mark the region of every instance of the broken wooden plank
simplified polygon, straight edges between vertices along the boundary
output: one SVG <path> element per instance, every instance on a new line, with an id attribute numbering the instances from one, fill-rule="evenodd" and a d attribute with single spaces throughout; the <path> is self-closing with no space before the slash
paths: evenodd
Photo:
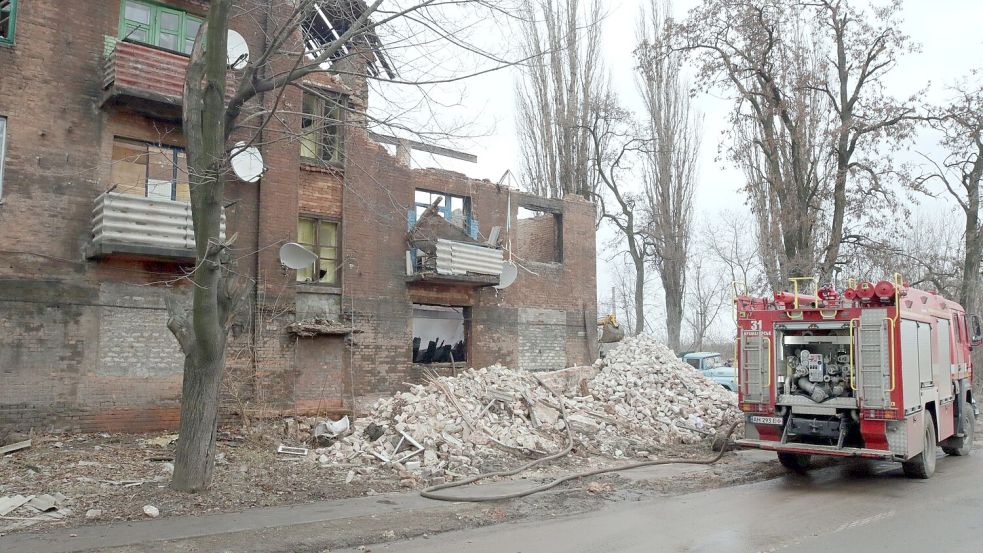
<path id="1" fill-rule="evenodd" d="M 277 453 L 286 454 L 291 455 L 304 456 L 308 455 L 308 448 L 286 446 L 282 444 L 280 444 L 277 450 Z"/>
<path id="2" fill-rule="evenodd" d="M 21 442 L 18 442 L 4 446 L 0 447 L 0 455 L 5 455 L 19 450 L 28 448 L 32 446 L 32 440 L 28 439 Z"/>

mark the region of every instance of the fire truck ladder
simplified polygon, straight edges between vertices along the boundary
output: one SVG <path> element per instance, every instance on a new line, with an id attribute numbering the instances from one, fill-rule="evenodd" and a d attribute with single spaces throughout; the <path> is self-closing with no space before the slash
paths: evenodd
<path id="1" fill-rule="evenodd" d="M 751 403 L 764 403 L 770 399 L 771 376 L 771 339 L 755 331 L 744 331 L 741 342 L 742 360 L 741 384 L 744 388 L 744 400 Z"/>
<path id="2" fill-rule="evenodd" d="M 857 390 L 864 408 L 885 409 L 890 407 L 889 393 L 894 387 L 889 388 L 892 372 L 892 365 L 889 359 L 890 348 L 888 342 L 889 337 L 887 325 L 894 322 L 886 317 L 886 310 L 876 309 L 863 310 L 858 323 L 858 330 L 856 339 L 859 350 L 856 358 L 858 366 L 858 383 L 852 383 Z"/>

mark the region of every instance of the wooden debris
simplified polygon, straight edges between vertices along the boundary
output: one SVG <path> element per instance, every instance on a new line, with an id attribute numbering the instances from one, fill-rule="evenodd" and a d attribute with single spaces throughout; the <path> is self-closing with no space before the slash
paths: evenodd
<path id="1" fill-rule="evenodd" d="M 5 455 L 17 451 L 28 448 L 32 446 L 32 441 L 33 440 L 30 439 L 0 447 L 0 455 Z"/>

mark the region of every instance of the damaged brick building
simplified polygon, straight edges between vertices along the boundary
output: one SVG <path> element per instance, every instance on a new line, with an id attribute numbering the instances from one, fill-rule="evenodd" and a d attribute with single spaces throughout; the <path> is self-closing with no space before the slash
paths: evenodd
<path id="1" fill-rule="evenodd" d="M 304 132 L 288 140 L 267 140 L 258 146 L 265 169 L 256 183 L 230 178 L 226 188 L 225 227 L 245 289 L 246 305 L 231 328 L 223 396 L 227 411 L 349 412 L 374 395 L 390 393 L 422 378 L 424 367 L 446 372 L 496 363 L 539 370 L 589 363 L 593 358 L 596 307 L 594 205 L 580 198 L 546 199 L 446 170 L 410 168 L 412 148 L 441 153 L 441 149 L 371 133 L 358 118 L 340 114 L 299 86 L 283 90 L 281 119 Z M 166 296 L 189 297 L 194 255 L 184 146 L 180 118 L 184 75 L 194 37 L 209 7 L 207 0 L 94 0 L 83 2 L 0 0 L 0 234 L 6 239 L 0 249 L 0 427 L 142 431 L 177 426 L 183 358 L 167 326 Z M 365 80 L 320 73 L 303 83 L 340 98 L 356 113 L 366 111 L 369 99 Z M 316 254 L 317 261 L 297 272 L 282 266 L 278 249 L 291 241 Z M 256 18 L 234 14 L 232 25 L 253 52 L 262 51 L 265 35 L 256 28 Z"/>

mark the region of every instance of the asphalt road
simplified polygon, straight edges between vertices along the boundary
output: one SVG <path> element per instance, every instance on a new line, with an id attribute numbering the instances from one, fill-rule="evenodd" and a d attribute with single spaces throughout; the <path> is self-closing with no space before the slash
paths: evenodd
<path id="1" fill-rule="evenodd" d="M 617 504 L 589 514 L 487 527 L 368 547 L 372 552 L 481 553 L 563 553 L 678 552 L 747 553 L 776 552 L 816 553 L 861 551 L 865 553 L 888 552 L 978 553 L 983 550 L 983 452 L 979 444 L 971 457 L 940 457 L 934 478 L 924 481 L 906 479 L 897 464 L 851 461 L 811 472 L 804 476 L 788 476 L 764 482 L 675 497 Z"/>

